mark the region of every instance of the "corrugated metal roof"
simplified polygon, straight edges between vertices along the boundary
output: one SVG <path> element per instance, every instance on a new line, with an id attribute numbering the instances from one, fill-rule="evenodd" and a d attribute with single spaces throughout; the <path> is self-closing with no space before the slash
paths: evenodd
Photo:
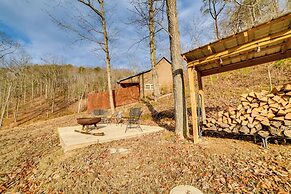
<path id="1" fill-rule="evenodd" d="M 118 84 L 120 84 L 120 82 L 130 79 L 143 74 L 151 71 L 152 69 L 151 67 L 151 69 L 143 71 L 133 75 L 123 78 L 117 81 Z M 169 63 L 171 64 L 171 63 L 166 57 L 162 57 L 157 63 L 157 65 L 164 59 L 165 60 Z"/>
<path id="2" fill-rule="evenodd" d="M 244 31 L 222 39 L 182 54 L 183 58 L 187 61 L 189 67 L 193 67 L 204 76 L 245 67 L 281 59 L 291 57 L 291 12 L 282 16 Z"/>
<path id="3" fill-rule="evenodd" d="M 150 70 L 143 71 L 133 75 L 123 78 L 117 81 L 118 84 L 123 81 L 128 80 L 126 79 L 131 79 L 132 78 L 143 74 L 151 71 L 153 69 L 148 69 Z"/>

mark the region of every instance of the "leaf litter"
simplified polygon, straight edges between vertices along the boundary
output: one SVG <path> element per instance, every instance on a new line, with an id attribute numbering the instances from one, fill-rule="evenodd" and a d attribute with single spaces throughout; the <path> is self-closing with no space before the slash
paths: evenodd
<path id="1" fill-rule="evenodd" d="M 220 138 L 204 137 L 203 142 L 197 145 L 185 140 L 180 140 L 171 132 L 167 131 L 132 139 L 116 141 L 108 143 L 94 145 L 64 154 L 60 145 L 57 133 L 57 127 L 75 125 L 75 119 L 72 115 L 22 127 L 0 130 L 0 163 L 0 193 L 7 192 L 36 193 L 168 193 L 174 187 L 178 185 L 191 185 L 206 193 L 289 193 L 291 189 L 291 146 L 271 144 L 268 149 L 264 149 L 252 142 Z"/>

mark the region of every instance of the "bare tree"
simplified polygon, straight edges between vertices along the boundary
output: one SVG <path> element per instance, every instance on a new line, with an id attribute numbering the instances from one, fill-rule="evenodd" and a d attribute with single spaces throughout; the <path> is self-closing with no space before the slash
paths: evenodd
<path id="1" fill-rule="evenodd" d="M 220 39 L 219 24 L 219 16 L 222 12 L 226 5 L 226 0 L 203 0 L 203 6 L 201 8 L 202 13 L 206 14 L 210 14 L 210 15 L 214 21 L 215 31 L 216 39 Z"/>
<path id="2" fill-rule="evenodd" d="M 175 129 L 176 134 L 181 138 L 184 138 L 186 135 L 188 130 L 186 104 L 184 87 L 183 64 L 183 60 L 181 55 L 180 36 L 178 21 L 177 13 L 176 0 L 167 0 L 166 3 L 167 7 L 168 27 L 170 43 L 170 49 L 172 65 L 173 84 L 174 100 L 175 116 L 175 120 L 176 124 Z"/>
<path id="3" fill-rule="evenodd" d="M 50 15 L 55 23 L 56 23 L 61 27 L 66 30 L 73 32 L 79 36 L 80 40 L 90 41 L 96 43 L 101 50 L 105 53 L 106 68 L 107 76 L 107 86 L 108 84 L 109 101 L 112 114 L 115 110 L 113 98 L 112 86 L 111 77 L 111 60 L 109 46 L 109 36 L 107 30 L 106 17 L 105 15 L 104 0 L 75 0 L 87 8 L 88 8 L 90 13 L 87 15 L 81 14 L 77 17 L 73 18 L 72 19 L 71 23 L 76 22 L 72 24 L 63 21 Z M 102 35 L 102 39 L 100 38 Z"/>
<path id="4" fill-rule="evenodd" d="M 25 51 L 20 48 L 16 51 L 15 49 L 14 54 L 8 58 L 2 60 L 2 64 L 6 71 L 6 79 L 8 79 L 8 82 L 6 82 L 7 93 L 5 102 L 2 104 L 2 108 L 0 118 L 0 126 L 1 128 L 3 122 L 5 111 L 6 110 L 8 116 L 9 110 L 9 105 L 12 97 L 15 100 L 13 114 L 15 123 L 17 122 L 17 118 L 18 114 L 20 100 L 22 95 L 22 91 L 20 89 L 21 81 L 23 80 L 24 76 L 24 71 L 25 65 L 29 64 L 30 59 L 30 55 L 29 57 L 25 52 Z"/>
<path id="5" fill-rule="evenodd" d="M 133 4 L 134 8 L 133 12 L 134 12 L 137 17 L 133 22 L 136 23 L 141 26 L 144 27 L 146 26 L 149 33 L 146 37 L 142 38 L 142 40 L 149 38 L 150 55 L 150 59 L 152 68 L 152 76 L 154 91 L 154 97 L 155 101 L 157 101 L 160 95 L 160 90 L 158 74 L 156 68 L 157 59 L 156 54 L 156 33 L 157 33 L 162 30 L 161 29 L 161 25 L 163 12 L 164 2 L 163 0 L 135 0 L 131 2 Z M 157 26 L 159 26 L 159 29 L 157 29 Z"/>
<path id="6" fill-rule="evenodd" d="M 4 57 L 13 53 L 19 48 L 19 44 L 11 39 L 8 35 L 3 32 L 0 31 L 0 59 L 3 59 Z"/>
<path id="7" fill-rule="evenodd" d="M 4 116 L 5 114 L 5 110 L 7 109 L 9 102 L 11 94 L 12 83 L 11 85 L 11 82 L 8 86 L 7 92 L 6 99 L 1 108 L 0 123 L 0 128 L 2 127 L 3 123 Z"/>
<path id="8" fill-rule="evenodd" d="M 106 63 L 107 77 L 108 87 L 109 99 L 111 111 L 113 113 L 115 110 L 113 98 L 112 86 L 111 79 L 111 62 L 110 64 L 111 57 L 110 59 L 109 44 L 107 30 L 104 5 L 104 0 L 97 0 L 97 5 L 93 3 L 93 1 L 89 0 L 78 0 L 78 2 L 79 2 L 86 6 L 96 14 L 101 19 L 103 36 L 104 42 L 99 44 L 99 45 L 103 45 L 102 48 L 102 49 L 105 53 L 106 57 Z M 99 6 L 99 10 L 97 7 L 98 4 Z"/>
<path id="9" fill-rule="evenodd" d="M 277 17 L 284 12 L 284 8 L 280 10 L 279 0 L 232 0 L 227 4 L 226 9 L 225 16 L 224 20 L 220 22 L 222 32 L 225 36 L 239 32 L 249 28 L 255 25 L 269 20 L 273 18 Z"/>
<path id="10" fill-rule="evenodd" d="M 187 45 L 181 45 L 185 47 L 183 48 L 182 46 L 182 50 L 188 50 L 194 48 L 202 46 L 205 41 L 205 40 L 209 40 L 212 39 L 212 34 L 206 32 L 209 30 L 207 30 L 208 26 L 205 25 L 206 21 L 202 18 L 194 17 L 193 20 L 190 21 L 188 25 L 184 25 L 183 27 L 184 29 L 182 30 L 186 33 L 185 34 L 189 39 L 190 40 Z"/>

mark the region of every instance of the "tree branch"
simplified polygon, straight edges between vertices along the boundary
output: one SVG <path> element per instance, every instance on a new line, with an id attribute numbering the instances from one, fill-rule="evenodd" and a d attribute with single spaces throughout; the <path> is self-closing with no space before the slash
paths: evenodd
<path id="1" fill-rule="evenodd" d="M 95 12 L 102 20 L 104 19 L 103 16 L 100 11 L 93 6 L 90 0 L 87 1 L 89 2 L 85 2 L 84 0 L 79 0 L 77 1 L 85 5 Z M 98 0 L 99 4 L 101 3 L 100 0 Z"/>

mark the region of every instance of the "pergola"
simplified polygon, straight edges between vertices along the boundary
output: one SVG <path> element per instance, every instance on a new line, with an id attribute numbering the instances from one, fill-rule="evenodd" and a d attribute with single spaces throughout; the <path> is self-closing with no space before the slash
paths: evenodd
<path id="1" fill-rule="evenodd" d="M 193 137 L 194 143 L 199 142 L 197 108 L 197 96 L 201 96 L 202 110 L 203 121 L 205 118 L 204 94 L 203 90 L 202 77 L 223 72 L 229 71 L 252 66 L 291 57 L 291 13 L 287 14 L 267 22 L 241 32 L 206 45 L 189 51 L 181 55 L 187 63 L 188 71 L 191 103 L 193 132 Z M 198 90 L 195 86 L 195 78 L 197 74 Z"/>

